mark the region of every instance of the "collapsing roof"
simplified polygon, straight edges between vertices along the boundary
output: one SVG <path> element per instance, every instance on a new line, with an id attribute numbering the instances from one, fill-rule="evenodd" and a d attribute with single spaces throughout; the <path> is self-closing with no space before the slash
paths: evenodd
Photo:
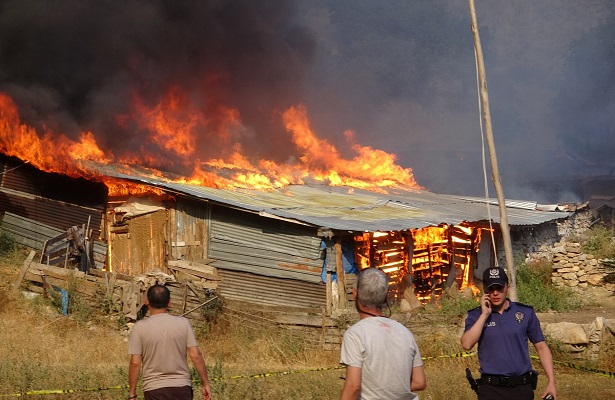
<path id="1" fill-rule="evenodd" d="M 219 189 L 184 183 L 169 182 L 162 179 L 131 175 L 119 172 L 114 167 L 97 165 L 96 169 L 105 176 L 126 180 L 159 188 L 164 190 L 253 212 L 265 217 L 283 219 L 296 223 L 337 230 L 369 232 L 380 231 L 399 231 L 407 229 L 415 229 L 443 224 L 475 223 L 493 221 L 499 223 L 499 210 L 495 200 L 437 194 L 424 191 L 389 189 L 391 193 L 387 194 L 353 188 L 322 185 L 292 185 L 272 190 L 238 189 L 233 190 Z M 535 225 L 554 220 L 566 218 L 572 213 L 562 211 L 540 211 L 548 207 L 539 207 L 536 203 L 506 200 L 508 224 L 522 226 Z"/>

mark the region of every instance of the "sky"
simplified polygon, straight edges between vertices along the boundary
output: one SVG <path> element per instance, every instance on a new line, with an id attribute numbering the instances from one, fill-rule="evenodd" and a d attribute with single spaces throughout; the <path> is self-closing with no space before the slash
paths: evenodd
<path id="1" fill-rule="evenodd" d="M 237 142 L 262 157 L 291 162 L 294 155 L 279 115 L 290 106 L 304 105 L 314 132 L 352 157 L 347 131 L 354 142 L 396 155 L 397 164 L 412 169 L 417 183 L 435 193 L 484 196 L 483 157 L 473 41 L 467 0 L 368 1 L 364 0 L 170 1 L 105 2 L 88 0 L 40 1 L 0 0 L 0 92 L 8 93 L 18 105 L 22 120 L 42 131 L 49 129 L 75 137 L 84 130 L 94 131 L 100 146 L 111 151 L 149 146 L 138 124 L 124 122 L 136 99 L 146 104 L 171 87 L 179 87 L 208 118 L 208 128 L 199 133 L 199 151 L 204 158 L 220 152 L 216 127 L 225 124 L 221 104 L 240 112 L 242 127 L 227 133 L 223 145 Z M 475 1 L 484 56 L 495 146 L 505 197 L 551 203 L 582 200 L 581 179 L 615 173 L 615 7 L 610 0 Z M 489 156 L 486 152 L 487 178 L 490 182 Z"/>

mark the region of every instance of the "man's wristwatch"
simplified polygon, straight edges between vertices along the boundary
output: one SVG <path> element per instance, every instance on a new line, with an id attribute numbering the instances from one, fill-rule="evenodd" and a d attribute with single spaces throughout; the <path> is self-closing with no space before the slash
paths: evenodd
<path id="1" fill-rule="evenodd" d="M 130 395 L 126 398 L 129 400 L 132 400 L 137 398 L 137 397 L 136 393 L 135 395 Z"/>

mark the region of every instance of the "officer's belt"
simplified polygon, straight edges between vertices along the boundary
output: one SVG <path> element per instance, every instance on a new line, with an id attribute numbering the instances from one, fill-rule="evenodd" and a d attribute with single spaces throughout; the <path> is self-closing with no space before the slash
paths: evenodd
<path id="1" fill-rule="evenodd" d="M 485 385 L 485 384 L 497 386 L 507 386 L 509 387 L 521 385 L 530 384 L 532 383 L 533 375 L 532 371 L 522 375 L 516 376 L 493 375 L 489 374 L 482 374 L 481 377 L 477 381 L 479 385 Z"/>

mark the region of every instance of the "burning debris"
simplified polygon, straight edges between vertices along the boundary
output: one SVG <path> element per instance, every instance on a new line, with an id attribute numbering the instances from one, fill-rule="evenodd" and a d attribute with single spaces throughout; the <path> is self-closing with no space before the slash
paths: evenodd
<path id="1" fill-rule="evenodd" d="M 389 275 L 391 288 L 389 294 L 400 299 L 409 287 L 420 302 L 425 303 L 431 299 L 440 297 L 444 291 L 454 285 L 460 289 L 472 286 L 473 271 L 476 267 L 476 256 L 483 228 L 473 227 L 465 225 L 444 225 L 436 227 L 429 227 L 399 232 L 384 232 L 366 233 L 361 236 L 355 236 L 357 264 L 362 268 L 377 267 Z"/>

